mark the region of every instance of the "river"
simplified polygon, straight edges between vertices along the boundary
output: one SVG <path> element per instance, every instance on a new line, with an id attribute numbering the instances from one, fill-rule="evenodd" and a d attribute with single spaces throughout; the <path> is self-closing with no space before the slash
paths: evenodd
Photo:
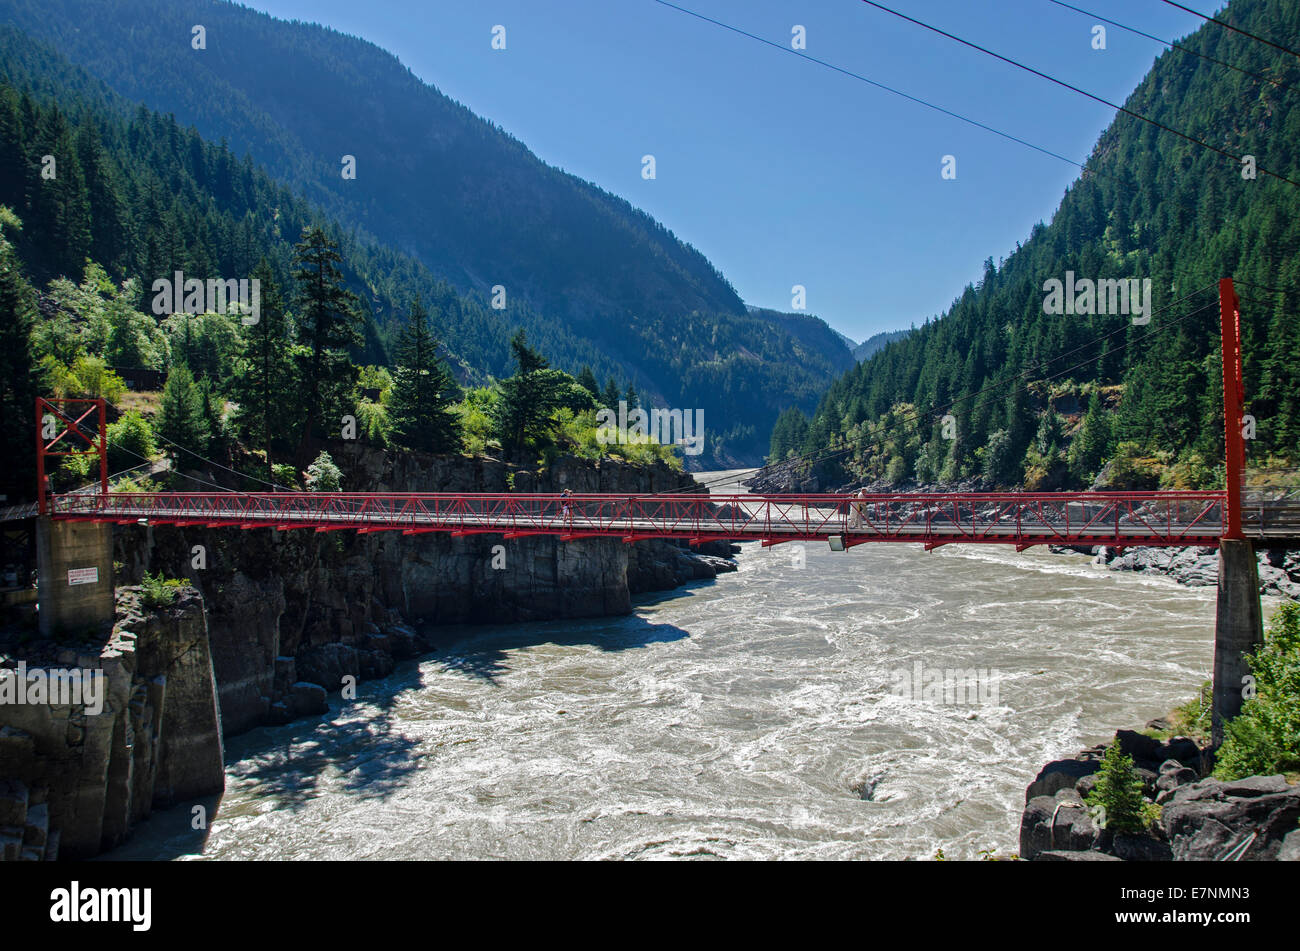
<path id="1" fill-rule="evenodd" d="M 824 545 L 744 546 L 738 572 L 639 601 L 629 617 L 445 630 L 450 646 L 359 687 L 356 701 L 332 700 L 329 715 L 248 733 L 226 741 L 227 788 L 204 834 L 192 831 L 188 806 L 157 814 L 106 859 L 706 858 L 929 859 L 940 847 L 950 859 L 1015 853 L 1025 787 L 1042 765 L 1161 714 L 1195 694 L 1212 664 L 1214 589 L 1188 589 L 1162 577 L 1108 572 L 1079 557 L 993 546 L 948 546 L 926 554 L 916 545 L 870 544 L 837 554 Z M 976 672 L 984 692 L 944 699 L 899 689 L 919 669 Z"/>

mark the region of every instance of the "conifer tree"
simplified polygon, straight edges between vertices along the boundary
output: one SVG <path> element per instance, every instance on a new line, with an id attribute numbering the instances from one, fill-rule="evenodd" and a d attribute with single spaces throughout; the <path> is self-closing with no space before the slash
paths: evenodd
<path id="1" fill-rule="evenodd" d="M 438 343 L 432 333 L 424 306 L 418 296 L 412 302 L 409 321 L 397 347 L 393 386 L 389 408 L 393 440 L 398 446 L 426 452 L 444 452 L 458 449 L 460 444 L 460 424 L 451 407 L 457 388 L 450 371 L 438 354 Z"/>
<path id="2" fill-rule="evenodd" d="M 356 379 L 356 368 L 349 359 L 346 349 L 362 344 L 356 298 L 344 285 L 338 246 L 318 226 L 304 228 L 302 240 L 294 247 L 295 279 L 299 283 L 296 296 L 299 341 L 305 348 L 296 361 L 303 420 L 298 452 L 299 459 L 305 462 L 310 441 L 323 420 L 339 418 Z"/>

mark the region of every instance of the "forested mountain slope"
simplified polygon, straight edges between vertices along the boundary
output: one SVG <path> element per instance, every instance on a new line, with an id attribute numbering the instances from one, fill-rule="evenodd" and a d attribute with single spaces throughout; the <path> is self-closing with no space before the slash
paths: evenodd
<path id="1" fill-rule="evenodd" d="M 422 294 L 462 381 L 476 382 L 511 371 L 510 336 L 520 326 L 556 366 L 574 373 L 589 365 L 599 379 L 633 385 L 647 404 L 704 409 L 708 451 L 694 465 L 750 463 L 760 457 L 776 413 L 790 404 L 810 409 L 841 367 L 844 347 L 816 317 L 797 333 L 750 315 L 709 263 L 632 206 L 537 161 L 522 145 L 414 79 L 394 58 L 368 44 L 318 27 L 284 23 L 228 4 L 64 3 L 34 5 L 0 1 L 0 20 L 20 21 L 55 41 L 53 46 L 13 28 L 0 28 L 0 72 L 18 89 L 63 103 L 65 112 L 90 112 L 97 122 L 163 122 L 169 130 L 154 146 L 188 167 L 195 181 L 178 191 L 171 173 L 158 168 L 146 199 L 127 189 L 121 207 L 100 205 L 89 212 L 95 245 L 80 233 L 44 233 L 46 218 L 37 213 L 20 240 L 28 270 L 38 281 L 61 275 L 79 279 L 84 256 L 92 257 L 118 279 L 134 277 L 142 288 L 178 269 L 197 276 L 244 277 L 264 252 L 283 279 L 297 226 L 312 217 L 324 220 L 343 251 L 349 283 L 368 305 L 366 361 L 382 362 L 416 291 Z M 324 175 L 314 123 L 344 127 L 351 121 L 351 140 L 379 143 L 381 156 L 416 155 L 418 168 L 388 169 L 367 160 L 366 180 L 343 181 L 334 155 Z M 244 55 L 210 45 L 206 57 L 177 70 L 174 57 L 157 52 L 164 25 L 185 21 L 179 55 L 189 55 L 189 8 L 202 6 L 210 40 L 237 28 L 264 57 L 256 69 L 236 69 Z M 55 189 L 35 190 L 41 157 L 7 148 L 9 199 L 39 200 Z M 349 87 L 356 113 L 310 98 L 325 80 Z M 175 111 L 181 122 L 138 114 L 134 96 Z M 501 198 L 504 187 L 520 212 L 503 221 L 483 206 Z M 162 133 L 108 134 L 137 150 Z M 492 309 L 486 289 L 499 282 L 507 287 L 505 311 Z M 226 139 L 203 162 L 204 131 Z M 415 122 L 436 132 L 431 140 L 410 137 Z M 68 61 L 70 50 L 109 81 Z M 281 78 L 276 90 L 239 86 Z M 149 150 L 121 160 L 150 163 Z"/>
<path id="2" fill-rule="evenodd" d="M 1089 485 L 1102 469 L 1106 485 L 1200 486 L 1222 481 L 1222 431 L 1218 309 L 1213 285 L 1223 276 L 1237 279 L 1242 301 L 1247 410 L 1257 421 L 1257 437 L 1249 443 L 1250 465 L 1277 467 L 1300 462 L 1300 188 L 1263 175 L 1248 178 L 1240 164 L 1130 116 L 1120 114 L 1100 138 L 1081 178 L 1069 189 L 1050 224 L 1035 226 L 1025 243 L 999 265 L 987 260 L 982 281 L 966 289 L 950 310 L 851 370 L 830 388 L 810 421 L 787 413 L 773 437 L 773 456 L 838 447 L 848 451 L 818 465 L 823 480 L 842 484 L 883 480 L 895 484 L 982 479 L 993 485 L 1044 488 Z M 1300 59 L 1208 23 L 1182 44 L 1272 79 L 1262 82 L 1182 52 L 1166 51 L 1126 103 L 1127 108 L 1300 181 Z M 1066 281 L 1068 271 L 1078 279 L 1150 279 L 1153 298 L 1149 323 L 1134 326 L 1130 314 L 1045 314 L 1046 281 Z M 1243 29 L 1286 42 L 1300 36 L 1300 6 L 1289 0 L 1233 0 L 1227 16 Z M 954 438 L 945 439 L 942 417 L 950 413 Z M 1007 386 L 1002 381 L 1019 376 L 1028 384 Z"/>

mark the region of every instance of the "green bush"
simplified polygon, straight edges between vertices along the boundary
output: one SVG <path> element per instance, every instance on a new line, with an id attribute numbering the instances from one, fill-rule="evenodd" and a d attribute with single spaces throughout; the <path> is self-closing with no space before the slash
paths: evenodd
<path id="1" fill-rule="evenodd" d="M 1282 605 L 1271 618 L 1264 646 L 1246 658 L 1255 682 L 1245 685 L 1246 698 L 1239 716 L 1224 724 L 1224 743 L 1218 752 L 1215 776 L 1221 779 L 1235 779 L 1250 775 L 1284 773 L 1300 770 L 1300 604 L 1289 602 Z"/>
<path id="2" fill-rule="evenodd" d="M 148 421 L 138 411 L 128 411 L 118 420 L 107 427 L 108 451 L 109 468 L 111 472 L 118 472 L 142 465 L 157 452 L 153 431 Z"/>
<path id="3" fill-rule="evenodd" d="M 141 585 L 143 604 L 150 608 L 161 608 L 166 607 L 174 603 L 178 594 L 178 589 L 189 584 L 188 579 L 165 579 L 161 572 L 156 575 L 144 574 Z"/>
<path id="4" fill-rule="evenodd" d="M 1141 780 L 1130 757 L 1122 752 L 1117 742 L 1110 745 L 1105 752 L 1095 786 L 1086 798 L 1088 806 L 1092 809 L 1098 825 L 1117 833 L 1136 833 L 1144 831 L 1159 815 L 1159 807 L 1144 800 Z"/>
<path id="5" fill-rule="evenodd" d="M 315 492 L 337 492 L 341 490 L 343 474 L 326 451 L 322 451 L 315 460 L 308 468 L 306 474 L 307 490 Z"/>
<path id="6" fill-rule="evenodd" d="M 272 480 L 276 485 L 291 488 L 300 488 L 299 474 L 293 465 L 274 463 L 272 467 Z"/>

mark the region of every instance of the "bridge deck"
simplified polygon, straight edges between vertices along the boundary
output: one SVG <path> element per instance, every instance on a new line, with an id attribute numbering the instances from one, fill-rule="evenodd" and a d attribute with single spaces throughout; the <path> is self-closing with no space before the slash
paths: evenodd
<path id="1" fill-rule="evenodd" d="M 101 521 L 194 524 L 216 527 L 425 532 L 448 532 L 457 534 L 554 535 L 567 539 L 594 537 L 762 540 L 767 543 L 845 536 L 846 546 L 869 542 L 962 543 L 1111 545 L 1214 546 L 1222 532 L 1223 492 L 885 494 L 856 498 L 844 495 L 763 496 L 686 494 L 649 496 L 528 494 L 382 493 L 125 493 L 60 495 L 50 499 L 50 512 L 55 518 Z M 1244 506 L 1246 536 L 1264 541 L 1300 538 L 1300 512 L 1294 504 L 1270 503 Z"/>

